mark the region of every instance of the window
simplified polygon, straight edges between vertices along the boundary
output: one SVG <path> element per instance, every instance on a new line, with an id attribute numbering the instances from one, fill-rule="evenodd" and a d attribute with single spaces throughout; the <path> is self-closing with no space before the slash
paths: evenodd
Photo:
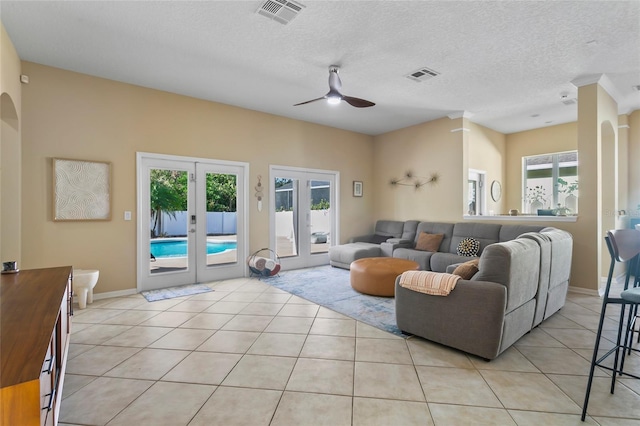
<path id="1" fill-rule="evenodd" d="M 538 214 L 538 209 L 553 209 L 562 207 L 569 209 L 569 214 L 577 214 L 578 182 L 578 151 L 565 152 L 523 157 L 523 211 L 532 214 Z"/>

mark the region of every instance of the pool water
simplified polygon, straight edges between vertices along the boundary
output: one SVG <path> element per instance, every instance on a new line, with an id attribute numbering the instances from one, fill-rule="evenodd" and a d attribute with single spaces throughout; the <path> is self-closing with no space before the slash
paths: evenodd
<path id="1" fill-rule="evenodd" d="M 187 240 L 166 240 L 162 241 L 150 241 L 150 251 L 156 258 L 177 257 L 183 257 L 187 255 Z M 237 242 L 207 242 L 207 254 L 214 254 L 237 248 Z"/>

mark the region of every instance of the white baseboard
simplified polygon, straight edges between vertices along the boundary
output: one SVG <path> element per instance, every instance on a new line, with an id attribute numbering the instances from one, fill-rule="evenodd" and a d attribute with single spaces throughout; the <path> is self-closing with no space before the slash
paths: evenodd
<path id="1" fill-rule="evenodd" d="M 135 289 L 129 289 L 125 290 L 115 291 L 110 292 L 98 293 L 94 293 L 93 298 L 95 300 L 118 297 L 133 295 L 137 294 L 137 290 Z M 77 302 L 77 299 L 74 295 L 74 301 Z"/>
<path id="2" fill-rule="evenodd" d="M 575 293 L 582 294 L 599 297 L 599 293 L 598 290 L 589 289 L 578 287 L 569 286 L 568 291 L 571 292 Z"/>

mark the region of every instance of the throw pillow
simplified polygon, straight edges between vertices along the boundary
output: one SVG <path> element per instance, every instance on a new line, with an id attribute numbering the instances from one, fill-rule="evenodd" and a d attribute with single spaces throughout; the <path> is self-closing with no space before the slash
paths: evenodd
<path id="1" fill-rule="evenodd" d="M 392 238 L 391 236 L 387 236 L 376 234 L 371 237 L 370 242 L 376 244 L 380 244 L 387 241 L 387 239 Z"/>
<path id="2" fill-rule="evenodd" d="M 417 250 L 433 252 L 437 252 L 440 245 L 444 237 L 444 234 L 430 234 L 425 232 L 421 232 L 418 238 L 415 249 Z"/>
<path id="3" fill-rule="evenodd" d="M 461 264 L 451 273 L 459 276 L 465 280 L 470 280 L 479 270 L 478 266 L 479 262 L 479 259 L 475 259 Z"/>
<path id="4" fill-rule="evenodd" d="M 477 256 L 480 246 L 480 242 L 474 238 L 468 237 L 461 240 L 457 247 L 457 254 L 460 256 L 466 256 L 470 257 Z"/>

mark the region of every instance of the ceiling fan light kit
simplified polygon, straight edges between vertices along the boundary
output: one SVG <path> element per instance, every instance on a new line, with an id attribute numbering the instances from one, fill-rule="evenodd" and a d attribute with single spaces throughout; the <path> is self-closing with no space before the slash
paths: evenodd
<path id="1" fill-rule="evenodd" d="M 302 105 L 326 99 L 329 104 L 338 104 L 342 101 L 346 102 L 350 105 L 357 108 L 362 108 L 371 107 L 375 105 L 373 102 L 358 98 L 343 95 L 340 91 L 342 84 L 339 75 L 339 67 L 335 65 L 331 65 L 329 68 L 329 91 L 325 96 L 307 101 L 296 104 L 294 106 Z"/>

